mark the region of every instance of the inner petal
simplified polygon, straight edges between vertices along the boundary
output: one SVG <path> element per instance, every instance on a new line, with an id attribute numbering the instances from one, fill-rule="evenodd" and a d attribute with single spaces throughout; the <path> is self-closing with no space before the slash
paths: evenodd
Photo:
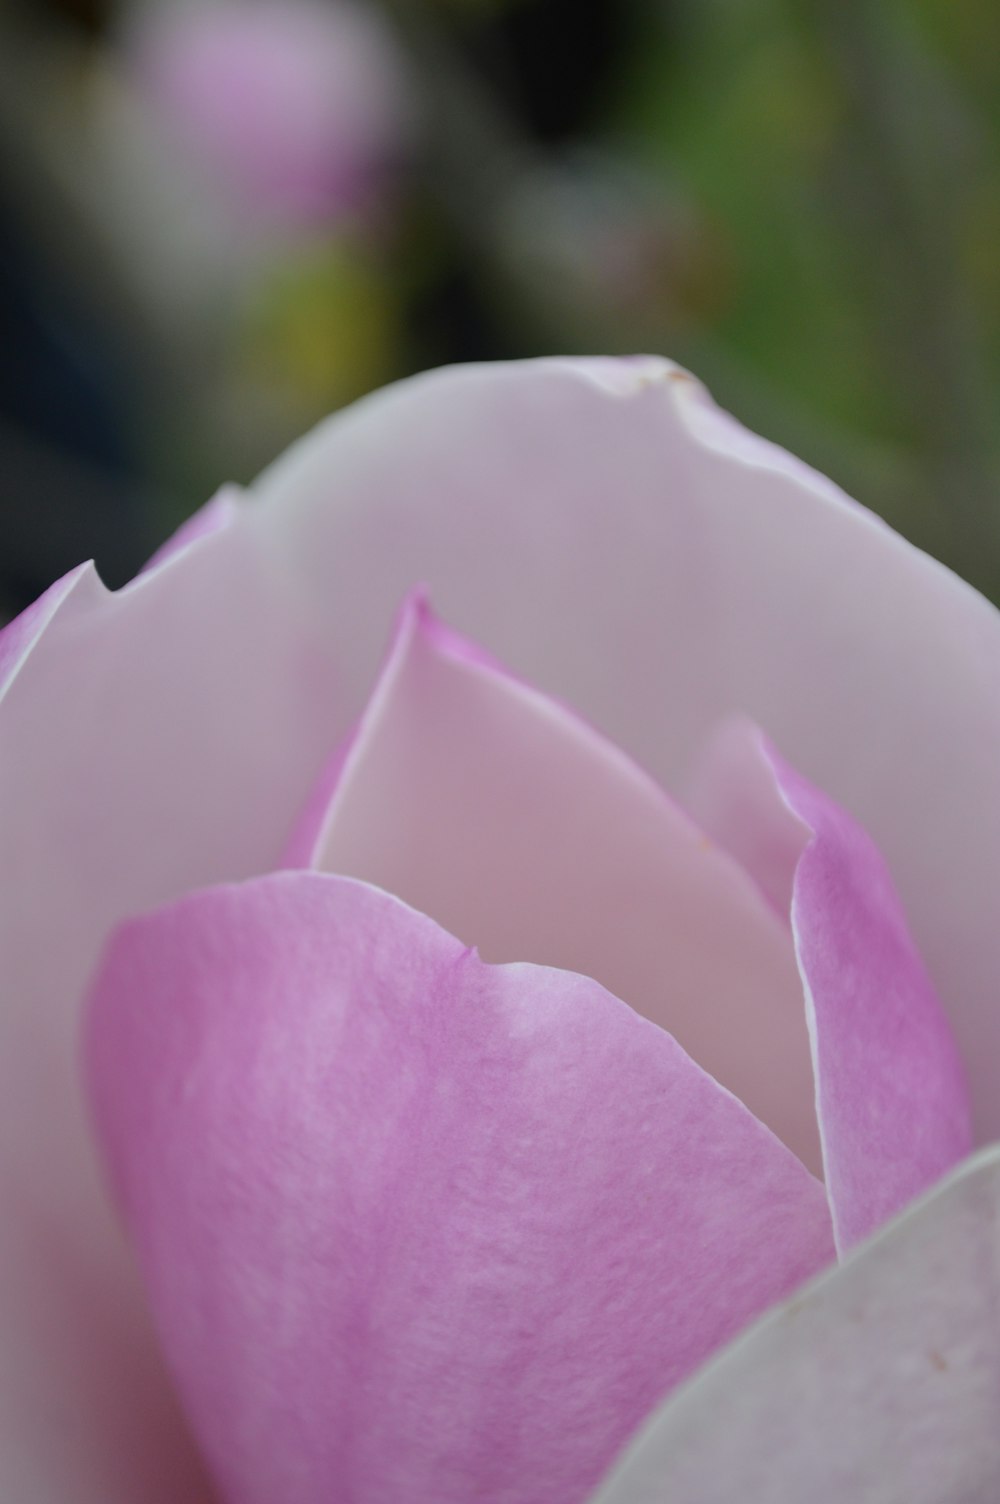
<path id="1" fill-rule="evenodd" d="M 824 1170 L 838 1248 L 841 1252 L 868 1236 L 959 1162 L 972 1148 L 971 1106 L 965 1069 L 944 1010 L 909 928 L 892 876 L 878 848 L 852 816 L 788 765 L 755 725 L 737 717 L 719 727 L 705 754 L 689 803 L 719 842 L 736 855 L 781 909 L 790 913 L 810 1032 Z"/>
<path id="2" fill-rule="evenodd" d="M 432 917 L 491 961 L 531 961 L 590 975 L 670 1033 L 710 1074 L 732 1091 L 817 1174 L 821 1163 L 803 997 L 789 928 L 737 862 L 712 842 L 631 760 L 565 708 L 514 677 L 435 618 L 419 594 L 406 603 L 387 661 L 351 744 L 325 776 L 292 842 L 297 862 L 376 883 Z"/>

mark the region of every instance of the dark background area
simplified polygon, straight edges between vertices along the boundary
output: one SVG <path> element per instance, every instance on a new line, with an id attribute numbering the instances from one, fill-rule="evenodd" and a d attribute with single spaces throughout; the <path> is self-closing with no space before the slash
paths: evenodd
<path id="1" fill-rule="evenodd" d="M 122 584 L 172 528 L 228 478 L 244 481 L 322 414 L 389 380 L 443 362 L 580 351 L 663 352 L 690 366 L 739 417 L 818 465 L 915 541 L 1000 597 L 1000 78 L 1000 7 L 988 0 L 442 0 L 326 0 L 329 40 L 296 63 L 312 0 L 9 1 L 0 7 L 0 619 L 17 610 L 68 567 L 93 555 L 109 584 Z M 199 33 L 214 26 L 215 60 Z M 301 140 L 285 141 L 301 113 Z"/>

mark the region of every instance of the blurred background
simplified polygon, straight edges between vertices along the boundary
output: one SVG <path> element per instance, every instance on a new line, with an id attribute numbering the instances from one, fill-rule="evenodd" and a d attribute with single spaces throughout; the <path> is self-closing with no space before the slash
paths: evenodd
<path id="1" fill-rule="evenodd" d="M 122 584 L 157 544 L 226 479 L 245 481 L 321 415 L 394 378 L 445 362 L 574 351 L 667 353 L 693 369 L 737 416 L 812 462 L 996 598 L 1000 584 L 1000 5 L 986 0 L 316 0 L 0 0 L 0 621 L 79 560 L 94 555 L 108 584 Z"/>

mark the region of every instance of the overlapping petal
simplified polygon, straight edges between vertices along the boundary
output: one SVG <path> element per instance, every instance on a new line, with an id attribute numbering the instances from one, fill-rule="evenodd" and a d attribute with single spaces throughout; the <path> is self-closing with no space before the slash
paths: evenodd
<path id="1" fill-rule="evenodd" d="M 918 1196 L 971 1151 L 972 1133 L 966 1071 L 882 855 L 858 823 L 787 764 L 757 728 L 740 719 L 719 728 L 691 793 L 692 804 L 714 836 L 739 859 L 791 920 L 808 1013 L 825 1175 L 840 1249 L 866 1237 Z"/>
<path id="2" fill-rule="evenodd" d="M 303 858 L 321 869 L 364 878 L 407 900 L 493 961 L 525 960 L 568 968 L 593 977 L 674 1036 L 699 1064 L 735 1094 L 818 1174 L 820 1158 L 804 1001 L 789 931 L 736 861 L 711 841 L 636 765 L 568 710 L 507 672 L 479 648 L 442 623 L 418 594 L 404 607 L 392 649 L 347 753 L 339 752 L 294 842 Z"/>
<path id="3" fill-rule="evenodd" d="M 231 514 L 221 529 L 181 548 L 118 595 L 107 592 L 90 566 L 62 580 L 2 637 L 9 672 L 0 707 L 0 1181 L 0 1389 L 0 1492 L 4 1497 L 79 1504 L 170 1504 L 200 1497 L 201 1473 L 168 1388 L 134 1274 L 103 1191 L 78 1084 L 77 1036 L 81 993 L 106 933 L 133 907 L 162 901 L 194 884 L 269 866 L 320 757 L 331 717 L 331 680 L 310 640 L 278 602 L 269 610 L 265 575 Z"/>
<path id="4" fill-rule="evenodd" d="M 833 1275 L 826 1276 L 756 1326 L 666 1403 L 640 1434 L 590 1504 L 803 1504 L 991 1504 L 1000 1494 L 1000 1437 L 996 1424 L 1000 1374 L 1000 1152 L 994 1149 L 969 1162 L 936 1192 L 880 1234 Z"/>
<path id="5" fill-rule="evenodd" d="M 370 399 L 304 441 L 261 478 L 255 525 L 335 640 L 349 646 L 352 694 L 359 705 L 377 666 L 387 618 L 415 580 L 427 581 L 438 610 L 534 683 L 572 704 L 670 789 L 686 784 L 715 725 L 737 710 L 754 718 L 800 771 L 861 821 L 884 854 L 971 1071 L 979 1139 L 1000 1133 L 1000 1011 L 991 1006 L 1000 959 L 994 897 L 1000 878 L 1000 802 L 994 797 L 1000 756 L 1000 618 L 985 600 L 806 467 L 716 411 L 696 381 L 664 361 L 551 362 L 440 373 Z"/>
<path id="6" fill-rule="evenodd" d="M 0 711 L 0 843 L 5 854 L 0 919 L 0 1109 L 3 1132 L 0 1309 L 10 1337 L 0 1359 L 8 1407 L 0 1449 L 0 1492 L 35 1497 L 99 1501 L 158 1497 L 167 1484 L 149 1468 L 155 1449 L 137 1439 L 136 1415 L 158 1416 L 166 1402 L 116 1236 L 98 1189 L 75 1084 L 73 1043 L 78 995 L 107 930 L 127 913 L 199 884 L 262 870 L 274 861 L 323 760 L 360 714 L 392 610 L 415 579 L 427 579 L 444 611 L 538 684 L 577 706 L 670 787 L 682 787 L 718 719 L 736 708 L 754 715 L 794 764 L 859 817 L 883 850 L 971 1071 L 980 1137 L 1000 1132 L 1000 1013 L 992 1004 L 1000 958 L 994 903 L 1000 860 L 1000 666 L 998 616 L 986 603 L 807 470 L 717 415 L 692 381 L 663 362 L 541 364 L 440 373 L 372 399 L 321 430 L 260 482 L 256 502 L 115 596 L 84 570 L 0 638 L 8 677 Z M 59 1290 L 86 1290 L 60 1317 Z"/>
<path id="7" fill-rule="evenodd" d="M 765 749 L 779 795 L 805 827 L 807 839 L 795 872 L 791 912 L 812 1037 L 818 1113 L 826 1180 L 839 1248 L 843 1249 L 871 1234 L 963 1159 L 972 1149 L 972 1128 L 965 1069 L 881 855 L 865 831 L 822 792 L 812 787 L 769 747 Z"/>
<path id="8" fill-rule="evenodd" d="M 282 873 L 240 887 L 212 889 L 123 928 L 96 979 L 88 1035 L 88 1062 L 99 1127 L 123 1210 L 136 1242 L 165 1349 L 204 1452 L 230 1504 L 324 1504 L 331 1499 L 467 1504 L 468 1500 L 578 1504 L 655 1400 L 747 1321 L 833 1256 L 824 1191 L 797 1159 L 663 1033 L 587 978 L 526 964 L 490 966 L 427 918 L 367 884 L 317 873 Z"/>

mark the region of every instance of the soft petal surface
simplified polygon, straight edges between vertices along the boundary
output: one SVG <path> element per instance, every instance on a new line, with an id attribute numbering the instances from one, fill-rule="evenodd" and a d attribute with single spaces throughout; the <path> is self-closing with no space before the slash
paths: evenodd
<path id="1" fill-rule="evenodd" d="M 711 838 L 728 850 L 754 879 L 779 913 L 790 916 L 795 873 L 810 833 L 781 796 L 776 785 L 774 767 L 766 754 L 761 729 L 745 716 L 733 715 L 713 730 L 682 793 L 683 804 Z"/>
<path id="2" fill-rule="evenodd" d="M 713 844 L 633 763 L 565 708 L 521 682 L 436 618 L 418 595 L 405 606 L 392 649 L 346 758 L 339 752 L 328 805 L 314 801 L 306 817 L 314 838 L 295 840 L 318 868 L 373 881 L 434 918 L 490 961 L 525 960 L 572 969 L 592 977 L 671 1033 L 702 1067 L 733 1092 L 818 1174 L 820 1158 L 804 1001 L 790 933 L 737 863 Z"/>
<path id="3" fill-rule="evenodd" d="M 1000 756 L 1000 621 L 989 603 L 808 469 L 719 414 L 696 382 L 668 362 L 551 362 L 440 373 L 368 400 L 294 449 L 257 484 L 262 506 L 253 520 L 337 641 L 350 645 L 352 693 L 359 705 L 377 665 L 387 617 L 415 580 L 426 581 L 441 612 L 530 680 L 572 704 L 671 789 L 685 784 L 713 727 L 737 709 L 757 720 L 796 767 L 861 820 L 887 859 L 929 970 L 948 1008 L 970 1070 L 980 1137 L 1000 1134 L 1000 1011 L 990 1005 L 1000 964 L 994 896 L 1000 882 L 1000 802 L 994 797 Z"/>
<path id="4" fill-rule="evenodd" d="M 16 675 L 28 658 L 34 646 L 66 598 L 71 594 L 86 566 L 81 566 L 57 581 L 16 618 L 0 629 L 0 698 L 4 695 Z"/>
<path id="5" fill-rule="evenodd" d="M 781 798 L 806 827 L 808 838 L 796 869 L 791 909 L 797 956 L 807 996 L 825 1174 L 838 1244 L 841 1250 L 867 1236 L 967 1156 L 972 1146 L 971 1115 L 965 1073 L 951 1031 L 913 940 L 894 885 L 880 853 L 860 826 L 767 747 L 765 751 Z"/>
<path id="6" fill-rule="evenodd" d="M 836 1504 L 990 1504 L 1000 1496 L 1000 1436 L 996 1423 L 1000 1376 L 1000 1151 L 992 1150 L 965 1165 L 953 1178 L 830 1275 L 769 1316 L 669 1400 L 638 1437 L 591 1504 Z"/>
<path id="7" fill-rule="evenodd" d="M 489 966 L 426 917 L 369 885 L 320 873 L 281 873 L 240 887 L 213 889 L 123 928 L 97 976 L 86 1049 L 100 1135 L 145 1274 L 163 1343 L 205 1453 L 230 1504 L 328 1504 L 331 1499 L 467 1504 L 467 1500 L 577 1504 L 658 1397 L 729 1336 L 833 1255 L 824 1191 L 790 1152 L 660 1031 L 586 977 L 530 965 Z"/>
<path id="8" fill-rule="evenodd" d="M 791 919 L 808 1012 L 824 1168 L 839 1248 L 843 1249 L 867 1236 L 965 1157 L 973 1145 L 966 1072 L 939 1000 L 914 942 L 890 872 L 868 834 L 841 808 L 792 769 L 756 727 L 740 717 L 724 724 L 713 738 L 689 800 L 715 838 L 736 855 Z"/>
<path id="9" fill-rule="evenodd" d="M 144 567 L 144 573 L 159 567 L 201 539 L 221 530 L 232 527 L 237 523 L 241 494 L 239 488 L 229 485 L 223 487 L 203 506 L 186 519 L 170 538 L 157 550 Z"/>
<path id="10" fill-rule="evenodd" d="M 167 1504 L 203 1498 L 204 1482 L 169 1389 L 122 1238 L 101 1186 L 77 1080 L 78 1007 L 88 971 L 109 928 L 138 904 L 152 904 L 214 877 L 236 876 L 271 863 L 334 730 L 335 675 L 279 599 L 271 602 L 259 563 L 233 519 L 210 536 L 185 543 L 128 589 L 112 596 L 87 566 L 60 582 L 0 638 L 8 670 L 0 701 L 0 1244 L 0 1496 L 40 1504 Z"/>

